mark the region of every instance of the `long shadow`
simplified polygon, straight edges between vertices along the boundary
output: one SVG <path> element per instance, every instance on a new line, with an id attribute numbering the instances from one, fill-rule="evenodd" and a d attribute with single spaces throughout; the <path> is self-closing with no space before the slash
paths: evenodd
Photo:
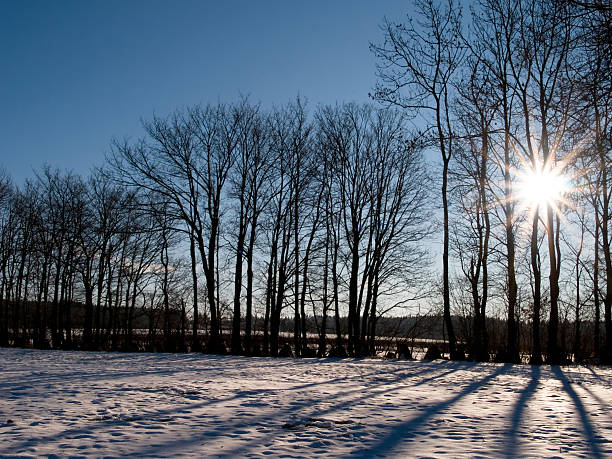
<path id="1" fill-rule="evenodd" d="M 367 399 L 401 390 L 407 387 L 398 385 L 402 380 L 439 369 L 423 363 L 424 366 L 416 372 L 398 375 L 394 381 L 388 381 L 380 386 L 388 386 L 387 388 L 373 392 L 367 392 L 358 397 L 351 398 L 352 394 L 364 392 L 361 387 L 348 391 L 338 392 L 335 396 L 329 397 L 325 401 L 337 401 L 330 406 L 322 410 L 317 410 L 315 416 L 319 419 L 329 414 L 341 411 L 349 406 L 353 406 Z M 191 441 L 179 440 L 152 447 L 139 451 L 137 455 L 148 456 L 159 455 L 168 450 L 176 451 L 185 448 L 202 441 L 201 437 L 195 437 Z M 236 457 L 244 455 L 246 450 L 252 446 L 261 442 L 261 437 L 255 437 L 242 442 L 235 450 L 227 450 L 223 452 L 223 457 Z M 289 407 L 273 414 L 273 419 L 280 423 L 289 416 L 295 414 L 296 407 Z M 268 414 L 256 417 L 249 417 L 249 424 L 253 426 L 270 418 Z M 456 365 L 453 369 L 435 374 L 429 380 L 444 376 L 459 370 L 462 366 Z M 293 423 L 297 426 L 306 424 L 313 416 L 301 416 L 299 420 Z M 329 383 L 326 381 L 322 383 L 307 384 L 309 386 Z M 368 375 L 380 375 L 380 372 L 373 372 Z M 207 438 L 211 438 L 211 432 L 206 432 Z M 420 381 L 410 387 L 420 385 Z M 384 372 L 389 375 L 397 372 Z M 214 434 L 215 438 L 223 434 Z"/>
<path id="2" fill-rule="evenodd" d="M 483 378 L 468 385 L 457 395 L 447 400 L 440 402 L 419 415 L 406 422 L 397 425 L 393 427 L 377 442 L 356 454 L 355 457 L 371 457 L 375 455 L 391 455 L 393 449 L 397 447 L 404 439 L 414 436 L 418 434 L 418 428 L 425 424 L 428 420 L 451 406 L 466 396 L 478 390 L 486 385 L 492 380 L 509 369 L 513 365 L 509 364 L 505 364 L 497 368 L 494 372 Z"/>
<path id="3" fill-rule="evenodd" d="M 531 367 L 531 378 L 528 385 L 524 388 L 514 406 L 511 417 L 511 422 L 508 433 L 507 446 L 506 450 L 504 452 L 504 456 L 510 458 L 519 457 L 518 429 L 523 417 L 523 413 L 529 400 L 534 394 L 537 388 L 541 374 L 540 368 L 537 364 Z"/>
<path id="4" fill-rule="evenodd" d="M 2 391 L 9 390 L 21 390 L 33 387 L 37 384 L 43 383 L 47 385 L 64 384 L 68 381 L 78 383 L 91 380 L 104 381 L 135 377 L 144 377 L 163 374 L 172 375 L 186 371 L 182 366 L 176 365 L 172 366 L 171 362 L 175 364 L 181 362 L 170 361 L 158 368 L 139 370 L 123 369 L 113 370 L 117 367 L 106 366 L 110 361 L 119 360 L 129 369 L 131 361 L 137 362 L 140 368 L 146 368 L 146 364 L 149 359 L 154 359 L 154 354 L 131 354 L 109 353 L 109 355 L 103 354 L 96 358 L 79 359 L 75 364 L 84 366 L 89 369 L 82 371 L 69 371 L 71 365 L 75 365 L 74 361 L 64 359 L 51 368 L 44 368 L 29 375 L 23 375 L 24 380 L 15 382 L 7 381 L 2 381 Z M 78 352 L 89 358 L 88 353 L 76 351 L 37 351 L 32 351 L 52 358 L 58 352 L 61 356 L 65 353 L 74 353 Z M 197 368 L 198 372 L 214 371 L 214 368 Z M 105 366 L 101 368 L 93 366 L 98 362 L 102 362 Z M 179 359 L 183 361 L 192 359 Z M 66 366 L 58 366 L 64 364 Z"/>
<path id="5" fill-rule="evenodd" d="M 399 383 L 407 377 L 398 378 L 394 381 L 387 381 L 383 386 L 388 386 L 387 388 L 370 392 L 363 393 L 361 396 L 340 401 L 322 410 L 317 410 L 317 417 L 323 416 L 340 411 L 350 406 L 353 406 L 365 400 L 375 397 L 399 391 L 404 389 L 407 387 L 415 387 L 432 380 L 446 376 L 459 370 L 459 368 L 455 367 L 450 370 L 436 374 L 424 380 L 420 380 L 416 383 L 408 386 L 400 386 Z M 363 391 L 360 389 L 349 391 L 349 392 L 344 391 L 335 399 L 346 398 L 347 395 Z M 308 420 L 309 419 L 302 419 L 301 423 Z M 425 373 L 427 370 L 424 370 L 418 373 Z M 416 376 L 416 374 L 408 376 L 411 377 Z"/>
<path id="6" fill-rule="evenodd" d="M 603 455 L 599 445 L 600 439 L 598 439 L 594 431 L 594 429 L 588 417 L 588 414 L 580 398 L 571 385 L 568 379 L 559 366 L 551 367 L 552 371 L 561 382 L 565 391 L 571 398 L 581 419 L 583 433 L 587 440 L 592 451 L 593 457 L 602 459 Z"/>
<path id="7" fill-rule="evenodd" d="M 607 387 L 610 387 L 611 383 L 610 379 L 605 378 L 603 377 L 593 369 L 593 367 L 589 365 L 590 366 L 586 366 L 586 367 L 592 374 L 595 377 L 600 381 Z"/>
<path id="8" fill-rule="evenodd" d="M 82 425 L 49 435 L 24 440 L 7 448 L 6 452 L 18 452 L 22 449 L 31 445 L 55 440 L 77 434 L 94 433 L 107 425 L 115 426 L 124 424 L 129 425 L 132 420 L 106 420 L 93 420 L 90 426 L 86 427 Z M 401 378 L 413 377 L 425 372 L 431 371 L 431 367 L 427 365 L 419 368 L 415 371 L 405 374 L 406 368 L 399 367 L 386 371 L 374 371 L 364 374 L 344 376 L 320 382 L 311 382 L 285 388 L 274 388 L 274 392 L 291 391 L 307 389 L 312 387 L 339 383 L 345 381 L 359 380 L 373 376 L 390 375 L 395 375 Z M 238 391 L 231 396 L 218 399 L 209 399 L 196 404 L 184 405 L 152 412 L 146 413 L 146 418 L 157 417 L 170 417 L 185 409 L 193 410 L 211 406 L 221 403 L 229 402 L 245 398 L 256 392 L 264 391 L 265 389 Z M 361 391 L 364 389 L 360 386 L 350 391 L 345 391 L 340 395 L 345 395 Z M 135 372 L 126 374 L 127 376 L 142 375 L 142 373 Z M 183 439 L 174 446 L 179 447 L 185 443 Z M 171 374 L 167 370 L 158 372 Z M 145 374 L 156 374 L 156 372 L 148 372 Z M 200 441 L 200 438 L 195 438 L 194 442 Z M 294 411 L 290 408 L 288 412 Z M 113 378 L 104 378 L 108 380 Z M 163 453 L 162 449 L 159 454 Z"/>
<path id="9" fill-rule="evenodd" d="M 226 363 L 246 358 L 238 356 L 223 356 L 211 354 L 164 354 L 170 358 L 160 360 L 160 353 L 148 353 L 97 352 L 75 351 L 42 350 L 25 350 L 36 355 L 49 356 L 56 354 L 65 357 L 79 354 L 79 360 L 88 366 L 99 361 L 105 364 L 112 361 L 118 361 L 128 367 L 133 360 L 141 366 L 151 359 L 158 367 L 147 370 L 135 370 L 113 371 L 113 367 L 96 368 L 91 371 L 80 371 L 64 372 L 74 362 L 70 359 L 64 359 L 58 364 L 67 364 L 60 369 L 53 368 L 42 370 L 30 375 L 24 375 L 28 380 L 16 382 L 6 381 L 2 382 L 3 390 L 10 389 L 19 390 L 37 383 L 54 384 L 64 384 L 72 378 L 79 381 L 96 380 L 102 381 L 123 378 L 165 374 L 172 375 L 178 373 L 196 371 L 201 374 L 207 372 L 215 372 L 226 369 L 234 369 L 230 366 L 225 367 Z M 347 359 L 331 358 L 309 359 L 289 359 L 266 357 L 248 357 L 250 366 L 260 366 L 266 369 L 289 366 L 312 366 L 313 362 L 319 364 L 330 365 L 339 364 L 346 365 L 348 360 L 351 365 L 372 364 L 366 359 Z M 340 377 L 324 383 L 335 382 L 344 379 L 358 379 L 376 374 L 391 374 L 408 369 L 403 365 L 392 370 L 386 371 L 375 370 L 367 373 Z M 220 368 L 214 366 L 200 367 L 184 367 L 176 368 L 176 364 L 186 362 L 197 363 L 206 361 L 223 363 L 224 367 Z M 415 362 L 405 362 L 410 364 Z"/>
<path id="10" fill-rule="evenodd" d="M 64 367 L 60 376 L 60 370 L 52 369 L 47 375 L 37 372 L 36 376 L 28 375 L 26 380 L 15 382 L 2 382 L 2 392 L 9 390 L 22 390 L 30 388 L 39 383 L 50 384 L 64 384 L 68 381 L 83 382 L 91 380 L 102 381 L 135 377 L 145 378 L 149 376 L 166 374 L 171 375 L 184 372 L 195 372 L 199 374 L 222 371 L 229 367 L 218 368 L 214 366 L 193 368 L 175 367 L 169 364 L 181 362 L 167 362 L 162 369 L 119 371 L 114 371 L 112 367 L 108 368 L 66 372 Z M 112 355 L 111 360 L 124 359 L 127 365 L 132 359 L 142 366 L 144 356 L 155 359 L 155 354 L 125 354 L 115 353 L 116 357 Z M 206 355 L 200 354 L 209 361 L 226 363 L 234 359 L 240 359 L 240 357 Z M 287 366 L 282 362 L 277 363 L 278 359 L 261 358 L 261 366 L 267 369 L 279 366 Z M 172 354 L 179 357 L 180 361 L 186 360 L 196 362 L 203 362 L 197 354 L 186 356 Z M 365 375 L 346 376 L 338 379 L 355 379 L 375 374 L 380 372 L 372 372 Z M 54 352 L 63 353 L 68 351 L 35 351 L 39 352 Z M 91 359 L 87 364 L 95 363 L 98 359 Z M 389 372 L 404 371 L 402 367 Z M 106 364 L 106 354 L 102 359 Z M 126 355 L 133 356 L 133 358 L 125 358 Z"/>
<path id="11" fill-rule="evenodd" d="M 385 371 L 376 370 L 366 373 L 347 376 L 339 376 L 339 377 L 323 381 L 315 381 L 285 388 L 276 388 L 277 391 L 291 391 L 307 389 L 312 387 L 324 385 L 331 385 L 345 381 L 349 382 L 356 381 L 358 382 L 373 376 L 398 376 L 406 378 L 416 376 L 423 373 L 429 372 L 433 369 L 429 366 L 421 366 L 415 371 L 406 373 L 406 368 L 400 367 Z"/>
<path id="12" fill-rule="evenodd" d="M 420 380 L 415 383 L 408 386 L 400 386 L 397 384 L 407 377 L 413 377 L 417 374 L 407 375 L 403 378 L 399 378 L 395 381 L 388 381 L 389 388 L 372 392 L 368 392 L 356 398 L 345 398 L 349 395 L 357 391 L 344 392 L 336 397 L 338 399 L 343 398 L 343 400 L 337 402 L 324 410 L 317 410 L 316 417 L 319 419 L 325 416 L 336 412 L 340 412 L 347 407 L 355 406 L 365 400 L 399 391 L 407 387 L 415 387 L 436 379 L 444 377 L 461 369 L 465 370 L 471 365 L 460 362 L 453 362 L 454 366 L 449 370 L 437 373 L 430 377 Z M 255 439 L 246 443 L 244 443 L 236 449 L 231 451 L 227 451 L 223 456 L 230 457 L 242 455 L 249 444 L 256 443 L 260 440 Z M 301 421 L 295 423 L 297 426 L 307 423 L 311 418 L 303 415 Z M 438 368 L 428 366 L 426 370 L 419 372 L 421 374 Z M 291 409 L 285 411 L 286 414 L 291 414 Z"/>
<path id="13" fill-rule="evenodd" d="M 581 386 L 582 390 L 586 391 L 601 407 L 604 411 L 609 411 L 610 404 L 605 402 L 603 399 L 592 390 L 584 384 Z M 612 413 L 608 413 L 607 415 L 610 419 L 612 422 Z"/>
<path id="14" fill-rule="evenodd" d="M 117 367 L 92 368 L 92 370 L 65 372 L 74 362 L 70 359 L 64 359 L 52 368 L 47 368 L 26 376 L 28 385 L 39 383 L 53 384 L 58 383 L 63 384 L 72 378 L 81 381 L 93 379 L 107 380 L 135 376 L 159 375 L 166 373 L 170 375 L 182 372 L 196 372 L 200 373 L 222 371 L 226 369 L 233 370 L 232 365 L 225 365 L 246 358 L 237 356 L 223 356 L 207 354 L 167 354 L 171 358 L 159 360 L 160 354 L 146 353 L 99 352 L 93 353 L 80 351 L 26 350 L 33 353 L 49 356 L 56 354 L 63 356 L 78 354 L 83 354 L 79 360 L 89 366 L 99 361 L 105 364 L 111 361 L 118 361 L 128 367 L 133 360 L 142 367 L 145 362 L 152 359 L 156 367 L 146 370 L 113 370 Z M 332 358 L 310 359 L 283 359 L 267 357 L 248 357 L 251 369 L 258 366 L 266 369 L 289 366 L 293 367 L 305 365 L 312 366 L 313 362 L 326 365 L 345 364 L 350 360 L 350 365 L 371 364 L 367 359 L 342 359 Z M 358 379 L 376 374 L 392 374 L 409 369 L 411 367 L 402 365 L 391 370 L 385 371 L 375 370 L 367 373 L 340 377 L 324 383 L 335 382 L 344 379 Z M 196 363 L 207 362 L 219 362 L 223 364 L 222 368 L 213 366 L 183 367 L 177 369 L 176 364 L 184 361 Z M 3 381 L 2 385 L 4 389 L 11 388 L 23 388 L 24 382 Z M 66 365 L 60 368 L 61 363 Z M 415 362 L 405 362 L 411 364 Z"/>
<path id="15" fill-rule="evenodd" d="M 133 371 L 111 372 L 106 372 L 98 370 L 94 371 L 72 372 L 66 372 L 59 375 L 45 376 L 41 376 L 34 378 L 28 378 L 23 381 L 12 383 L 3 383 L 0 393 L 26 390 L 31 389 L 40 384 L 47 386 L 73 384 L 81 384 L 87 381 L 95 381 L 99 382 L 110 381 L 119 379 L 138 378 L 142 380 L 152 376 L 164 375 L 171 376 L 178 373 L 182 373 L 186 370 L 178 369 L 176 370 L 165 369 L 161 370 Z"/>

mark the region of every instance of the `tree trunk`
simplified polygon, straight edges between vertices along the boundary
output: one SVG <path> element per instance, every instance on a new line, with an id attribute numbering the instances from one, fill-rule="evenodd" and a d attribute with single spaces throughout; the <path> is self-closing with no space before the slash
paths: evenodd
<path id="1" fill-rule="evenodd" d="M 243 352 L 241 341 L 241 298 L 242 288 L 243 266 L 243 254 L 245 242 L 246 228 L 246 220 L 244 214 L 244 200 L 241 196 L 240 211 L 240 219 L 239 224 L 237 246 L 235 266 L 234 289 L 233 312 L 231 350 L 232 354 L 238 355 Z"/>
<path id="2" fill-rule="evenodd" d="M 541 290 L 541 277 L 539 260 L 538 241 L 538 217 L 539 209 L 536 207 L 533 218 L 531 239 L 530 243 L 531 263 L 532 272 L 534 276 L 533 295 L 533 323 L 532 327 L 533 341 L 533 347 L 530 362 L 533 365 L 538 365 L 542 363 L 542 357 L 540 331 Z"/>
<path id="3" fill-rule="evenodd" d="M 190 247 L 191 269 L 192 280 L 193 302 L 193 314 L 192 337 L 192 351 L 197 352 L 201 351 L 201 345 L 198 333 L 199 329 L 198 293 L 197 263 L 195 247 L 195 238 L 192 230 L 191 229 L 189 234 L 190 240 Z"/>
<path id="4" fill-rule="evenodd" d="M 599 278 L 599 230 L 600 226 L 598 209 L 595 210 L 596 221 L 594 241 L 594 256 L 593 279 L 593 293 L 595 314 L 594 323 L 593 346 L 594 356 L 599 359 L 600 355 L 600 324 L 601 320 L 600 305 Z"/>
<path id="5" fill-rule="evenodd" d="M 247 253 L 247 281 L 246 304 L 245 331 L 245 350 L 247 354 L 252 354 L 252 331 L 253 287 L 254 278 L 253 267 L 253 255 L 255 244 L 257 220 L 257 216 L 255 215 L 251 224 L 251 228 Z"/>
<path id="6" fill-rule="evenodd" d="M 458 357 L 457 353 L 456 342 L 450 307 L 449 267 L 449 217 L 447 191 L 448 174 L 449 160 L 443 152 L 442 194 L 443 208 L 443 291 L 444 319 L 448 335 L 450 358 L 453 360 Z"/>

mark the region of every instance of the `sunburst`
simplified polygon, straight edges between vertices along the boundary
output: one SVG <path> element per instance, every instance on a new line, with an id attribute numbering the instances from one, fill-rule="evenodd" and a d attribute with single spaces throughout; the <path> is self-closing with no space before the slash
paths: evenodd
<path id="1" fill-rule="evenodd" d="M 567 197 L 572 188 L 570 177 L 564 173 L 564 167 L 563 163 L 552 167 L 537 161 L 535 165 L 531 165 L 518 173 L 517 194 L 517 200 L 525 207 L 533 211 L 546 209 L 550 206 L 556 213 L 561 214 L 561 206 L 569 204 Z"/>

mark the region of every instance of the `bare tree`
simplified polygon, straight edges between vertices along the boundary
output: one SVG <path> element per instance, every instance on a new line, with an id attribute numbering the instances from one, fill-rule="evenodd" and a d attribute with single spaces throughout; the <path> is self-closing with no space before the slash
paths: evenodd
<path id="1" fill-rule="evenodd" d="M 440 153 L 442 161 L 441 192 L 443 216 L 443 294 L 444 316 L 452 359 L 462 358 L 457 349 L 450 308 L 449 271 L 449 233 L 448 174 L 451 160 L 456 148 L 456 138 L 450 106 L 452 99 L 452 82 L 464 58 L 465 50 L 460 39 L 461 34 L 460 13 L 453 1 L 449 0 L 443 7 L 432 0 L 416 0 L 414 18 L 408 17 L 405 23 L 398 23 L 387 20 L 383 23 L 384 41 L 381 45 L 369 45 L 379 61 L 377 65 L 379 82 L 373 95 L 379 101 L 404 108 L 425 119 L 427 133 L 431 134 Z"/>
<path id="2" fill-rule="evenodd" d="M 371 185 L 373 181 L 371 165 L 374 160 L 372 138 L 368 128 L 371 121 L 372 107 L 366 106 L 347 105 L 339 109 L 328 107 L 319 112 L 319 124 L 326 137 L 326 148 L 330 151 L 333 167 L 332 172 L 335 184 L 335 191 L 339 197 L 344 242 L 348 252 L 349 280 L 348 303 L 348 353 L 359 355 L 364 352 L 359 341 L 360 333 L 360 304 L 359 287 L 360 264 L 362 245 L 367 242 L 371 194 Z M 369 256 L 371 240 L 367 250 Z"/>
<path id="3" fill-rule="evenodd" d="M 490 80 L 491 102 L 497 106 L 497 116 L 493 123 L 499 133 L 491 133 L 490 159 L 502 173 L 501 186 L 496 186 L 494 181 L 489 181 L 496 204 L 493 212 L 501 211 L 499 218 L 504 228 L 502 240 L 506 250 L 504 260 L 507 284 L 507 333 L 506 348 L 496 357 L 511 362 L 519 362 L 517 315 L 518 290 L 516 268 L 516 240 L 515 229 L 517 204 L 514 186 L 514 172 L 518 167 L 514 152 L 512 137 L 515 99 L 511 83 L 511 66 L 513 55 L 513 44 L 517 30 L 516 3 L 493 0 L 485 0 L 480 3 L 479 8 L 473 11 L 473 36 L 468 41 L 471 54 L 475 56 Z"/>
<path id="4" fill-rule="evenodd" d="M 612 150 L 611 120 L 612 92 L 610 77 L 612 62 L 612 48 L 610 44 L 612 11 L 608 6 L 595 2 L 570 2 L 576 5 L 572 11 L 578 21 L 578 48 L 581 57 L 575 64 L 580 71 L 576 79 L 580 104 L 580 109 L 576 117 L 578 132 L 587 132 L 590 141 L 583 144 L 583 155 L 590 159 L 586 163 L 588 174 L 581 174 L 587 178 L 589 198 L 595 219 L 594 238 L 593 296 L 595 309 L 594 340 L 595 355 L 601 356 L 603 362 L 612 362 L 612 261 L 609 225 L 612 191 L 610 185 L 610 154 Z M 606 337 L 603 352 L 600 353 L 600 260 L 603 261 L 603 277 L 606 287 L 603 296 L 604 318 Z"/>
<path id="5" fill-rule="evenodd" d="M 490 207 L 491 199 L 490 184 L 492 180 L 490 158 L 490 137 L 493 123 L 497 110 L 497 104 L 490 75 L 478 56 L 472 56 L 470 60 L 469 73 L 463 83 L 458 89 L 459 95 L 457 112 L 461 122 L 464 139 L 464 148 L 457 153 L 457 167 L 453 174 L 457 182 L 458 201 L 462 207 L 459 218 L 463 220 L 457 232 L 456 249 L 463 273 L 469 283 L 473 308 L 472 339 L 470 354 L 473 359 L 480 361 L 489 361 L 486 321 L 486 311 L 489 289 L 489 245 L 491 237 Z"/>
<path id="6" fill-rule="evenodd" d="M 520 15 L 520 31 L 515 44 L 517 57 L 515 62 L 520 60 L 520 65 L 513 65 L 513 83 L 521 102 L 525 144 L 523 148 L 534 172 L 544 175 L 553 174 L 562 153 L 559 148 L 563 140 L 570 113 L 570 103 L 572 96 L 572 87 L 567 76 L 568 56 L 572 32 L 572 24 L 566 7 L 561 2 L 532 0 L 519 3 Z M 549 203 L 544 210 L 549 264 L 550 315 L 548 323 L 547 361 L 557 364 L 561 358 L 558 345 L 558 309 L 560 262 L 561 253 L 557 243 L 559 236 L 559 227 L 555 224 L 560 209 L 554 209 L 555 203 Z M 540 209 L 534 209 L 532 242 L 532 265 L 534 269 L 534 275 L 540 276 L 539 269 L 535 268 L 537 229 Z M 535 362 L 539 358 L 534 351 Z"/>
<path id="7" fill-rule="evenodd" d="M 198 249 L 206 280 L 206 290 L 210 314 L 210 339 L 208 348 L 209 352 L 224 352 L 220 334 L 219 302 L 217 296 L 217 265 L 219 232 L 221 223 L 222 204 L 227 178 L 233 162 L 243 116 L 240 105 L 234 106 L 219 105 L 193 108 L 184 113 L 176 113 L 167 120 L 156 118 L 144 125 L 150 138 L 131 146 L 127 142 L 115 144 L 111 160 L 120 182 L 148 190 L 162 197 L 175 220 L 184 222 L 184 227 L 179 229 L 187 233 Z M 198 343 L 197 330 L 198 315 L 197 306 L 197 292 L 194 292 L 194 316 L 193 341 Z"/>

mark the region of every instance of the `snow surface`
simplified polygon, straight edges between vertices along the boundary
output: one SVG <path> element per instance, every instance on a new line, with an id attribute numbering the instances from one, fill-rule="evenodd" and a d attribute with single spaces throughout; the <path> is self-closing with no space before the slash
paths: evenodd
<path id="1" fill-rule="evenodd" d="M 0 349 L 0 456 L 28 455 L 93 456 L 270 456 L 274 457 L 317 456 L 473 457 L 486 456 L 525 457 L 612 456 L 612 368 L 530 366 L 445 362 L 315 359 L 283 359 L 224 357 L 193 354 L 126 354 Z"/>

